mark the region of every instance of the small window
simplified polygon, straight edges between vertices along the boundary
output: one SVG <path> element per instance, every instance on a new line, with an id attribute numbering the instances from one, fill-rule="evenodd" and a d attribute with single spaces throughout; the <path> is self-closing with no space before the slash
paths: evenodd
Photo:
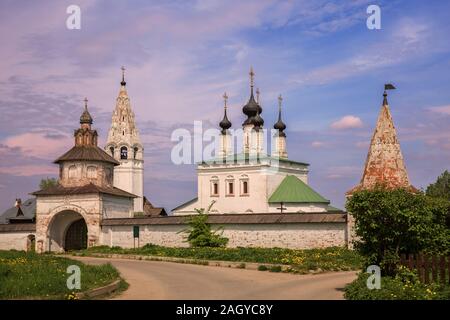
<path id="1" fill-rule="evenodd" d="M 139 149 L 136 147 L 135 147 L 133 151 L 134 151 L 133 158 L 136 159 L 137 159 L 137 154 Z"/>
<path id="2" fill-rule="evenodd" d="M 235 194 L 234 193 L 234 184 L 233 182 L 229 182 L 228 185 L 228 193 L 231 195 Z"/>
<path id="3" fill-rule="evenodd" d="M 110 149 L 111 156 L 114 157 L 114 147 L 111 146 Z"/>
<path id="4" fill-rule="evenodd" d="M 121 150 L 120 156 L 121 154 L 121 159 L 127 159 L 128 157 L 128 152 L 127 147 L 123 146 L 125 147 L 121 147 L 120 152 Z"/>
<path id="5" fill-rule="evenodd" d="M 213 184 L 213 193 L 214 195 L 218 195 L 219 191 L 218 193 L 218 183 L 216 182 L 214 183 Z"/>
<path id="6" fill-rule="evenodd" d="M 243 181 L 243 194 L 248 194 L 248 181 Z"/>

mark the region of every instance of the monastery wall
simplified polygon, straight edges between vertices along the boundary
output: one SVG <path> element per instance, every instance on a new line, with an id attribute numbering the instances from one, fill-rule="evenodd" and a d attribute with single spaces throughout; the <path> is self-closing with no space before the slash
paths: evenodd
<path id="1" fill-rule="evenodd" d="M 0 235 L 0 250 L 22 250 L 26 251 L 27 249 L 27 244 L 28 242 L 27 237 L 30 235 L 35 235 L 35 232 L 19 231 L 16 231 L 12 232 L 1 232 Z"/>
<path id="2" fill-rule="evenodd" d="M 319 248 L 337 246 L 346 246 L 348 235 L 346 223 L 290 223 L 288 224 L 229 224 L 223 225 L 224 229 L 223 235 L 229 239 L 228 247 L 262 247 L 267 248 L 278 247 L 296 249 L 304 249 Z M 140 231 L 139 246 L 143 246 L 148 243 L 170 247 L 187 247 L 188 243 L 184 242 L 184 238 L 185 234 L 179 232 L 188 226 L 176 224 L 178 225 L 140 225 Z M 111 246 L 119 246 L 125 248 L 133 248 L 134 245 L 138 246 L 133 237 L 133 226 L 104 226 L 102 229 L 101 244 Z M 212 224 L 213 231 L 220 226 Z"/>

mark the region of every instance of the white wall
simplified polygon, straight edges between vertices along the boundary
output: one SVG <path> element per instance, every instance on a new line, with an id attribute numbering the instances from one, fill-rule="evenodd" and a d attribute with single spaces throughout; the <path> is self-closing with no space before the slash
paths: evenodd
<path id="1" fill-rule="evenodd" d="M 9 250 L 13 249 L 18 250 L 22 250 L 26 251 L 27 249 L 27 239 L 28 235 L 35 235 L 35 233 L 33 232 L 24 232 L 20 231 L 22 232 L 4 232 L 0 233 L 0 250 Z"/>
<path id="2" fill-rule="evenodd" d="M 347 231 L 345 223 L 293 223 L 291 224 L 230 224 L 224 225 L 224 230 L 223 235 L 229 239 L 228 247 L 278 247 L 298 249 L 320 248 L 334 246 L 345 246 L 347 243 Z M 187 247 L 188 245 L 184 240 L 184 234 L 179 232 L 187 227 L 186 225 L 147 225 L 145 226 L 140 226 L 140 246 L 150 243 L 163 246 L 172 247 Z M 104 226 L 102 229 L 102 244 L 110 246 L 119 246 L 125 248 L 133 248 L 133 226 Z M 218 225 L 212 225 L 212 229 L 217 229 Z"/>

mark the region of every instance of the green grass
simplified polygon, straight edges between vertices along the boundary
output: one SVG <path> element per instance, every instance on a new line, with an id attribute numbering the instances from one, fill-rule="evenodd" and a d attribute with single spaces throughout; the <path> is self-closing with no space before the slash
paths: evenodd
<path id="1" fill-rule="evenodd" d="M 42 255 L 20 251 L 0 251 L 0 299 L 69 299 L 71 294 L 99 287 L 110 283 L 119 278 L 119 273 L 112 265 L 106 264 L 98 266 L 86 265 L 78 261 L 61 257 L 57 257 L 50 255 Z M 66 271 L 69 265 L 76 265 L 80 267 L 81 273 L 81 290 L 69 290 L 66 283 L 67 279 L 70 275 Z"/>
<path id="2" fill-rule="evenodd" d="M 362 258 L 354 251 L 338 247 L 300 250 L 277 248 L 180 248 L 171 248 L 148 244 L 141 248 L 135 249 L 125 249 L 118 247 L 109 247 L 105 246 L 93 247 L 77 253 L 83 255 L 88 255 L 96 253 L 117 254 L 128 254 L 167 257 L 173 257 L 189 259 L 249 262 L 267 264 L 286 265 L 290 266 L 289 271 L 302 273 L 311 270 L 333 271 L 348 270 L 356 270 L 361 268 L 362 264 Z"/>

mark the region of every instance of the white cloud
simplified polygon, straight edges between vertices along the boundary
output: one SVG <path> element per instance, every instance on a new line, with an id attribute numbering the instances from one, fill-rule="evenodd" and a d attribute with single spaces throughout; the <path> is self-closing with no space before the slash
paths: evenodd
<path id="1" fill-rule="evenodd" d="M 350 129 L 355 128 L 359 128 L 363 127 L 363 123 L 361 119 L 358 117 L 351 115 L 347 115 L 336 121 L 331 124 L 330 127 L 337 130 Z"/>

